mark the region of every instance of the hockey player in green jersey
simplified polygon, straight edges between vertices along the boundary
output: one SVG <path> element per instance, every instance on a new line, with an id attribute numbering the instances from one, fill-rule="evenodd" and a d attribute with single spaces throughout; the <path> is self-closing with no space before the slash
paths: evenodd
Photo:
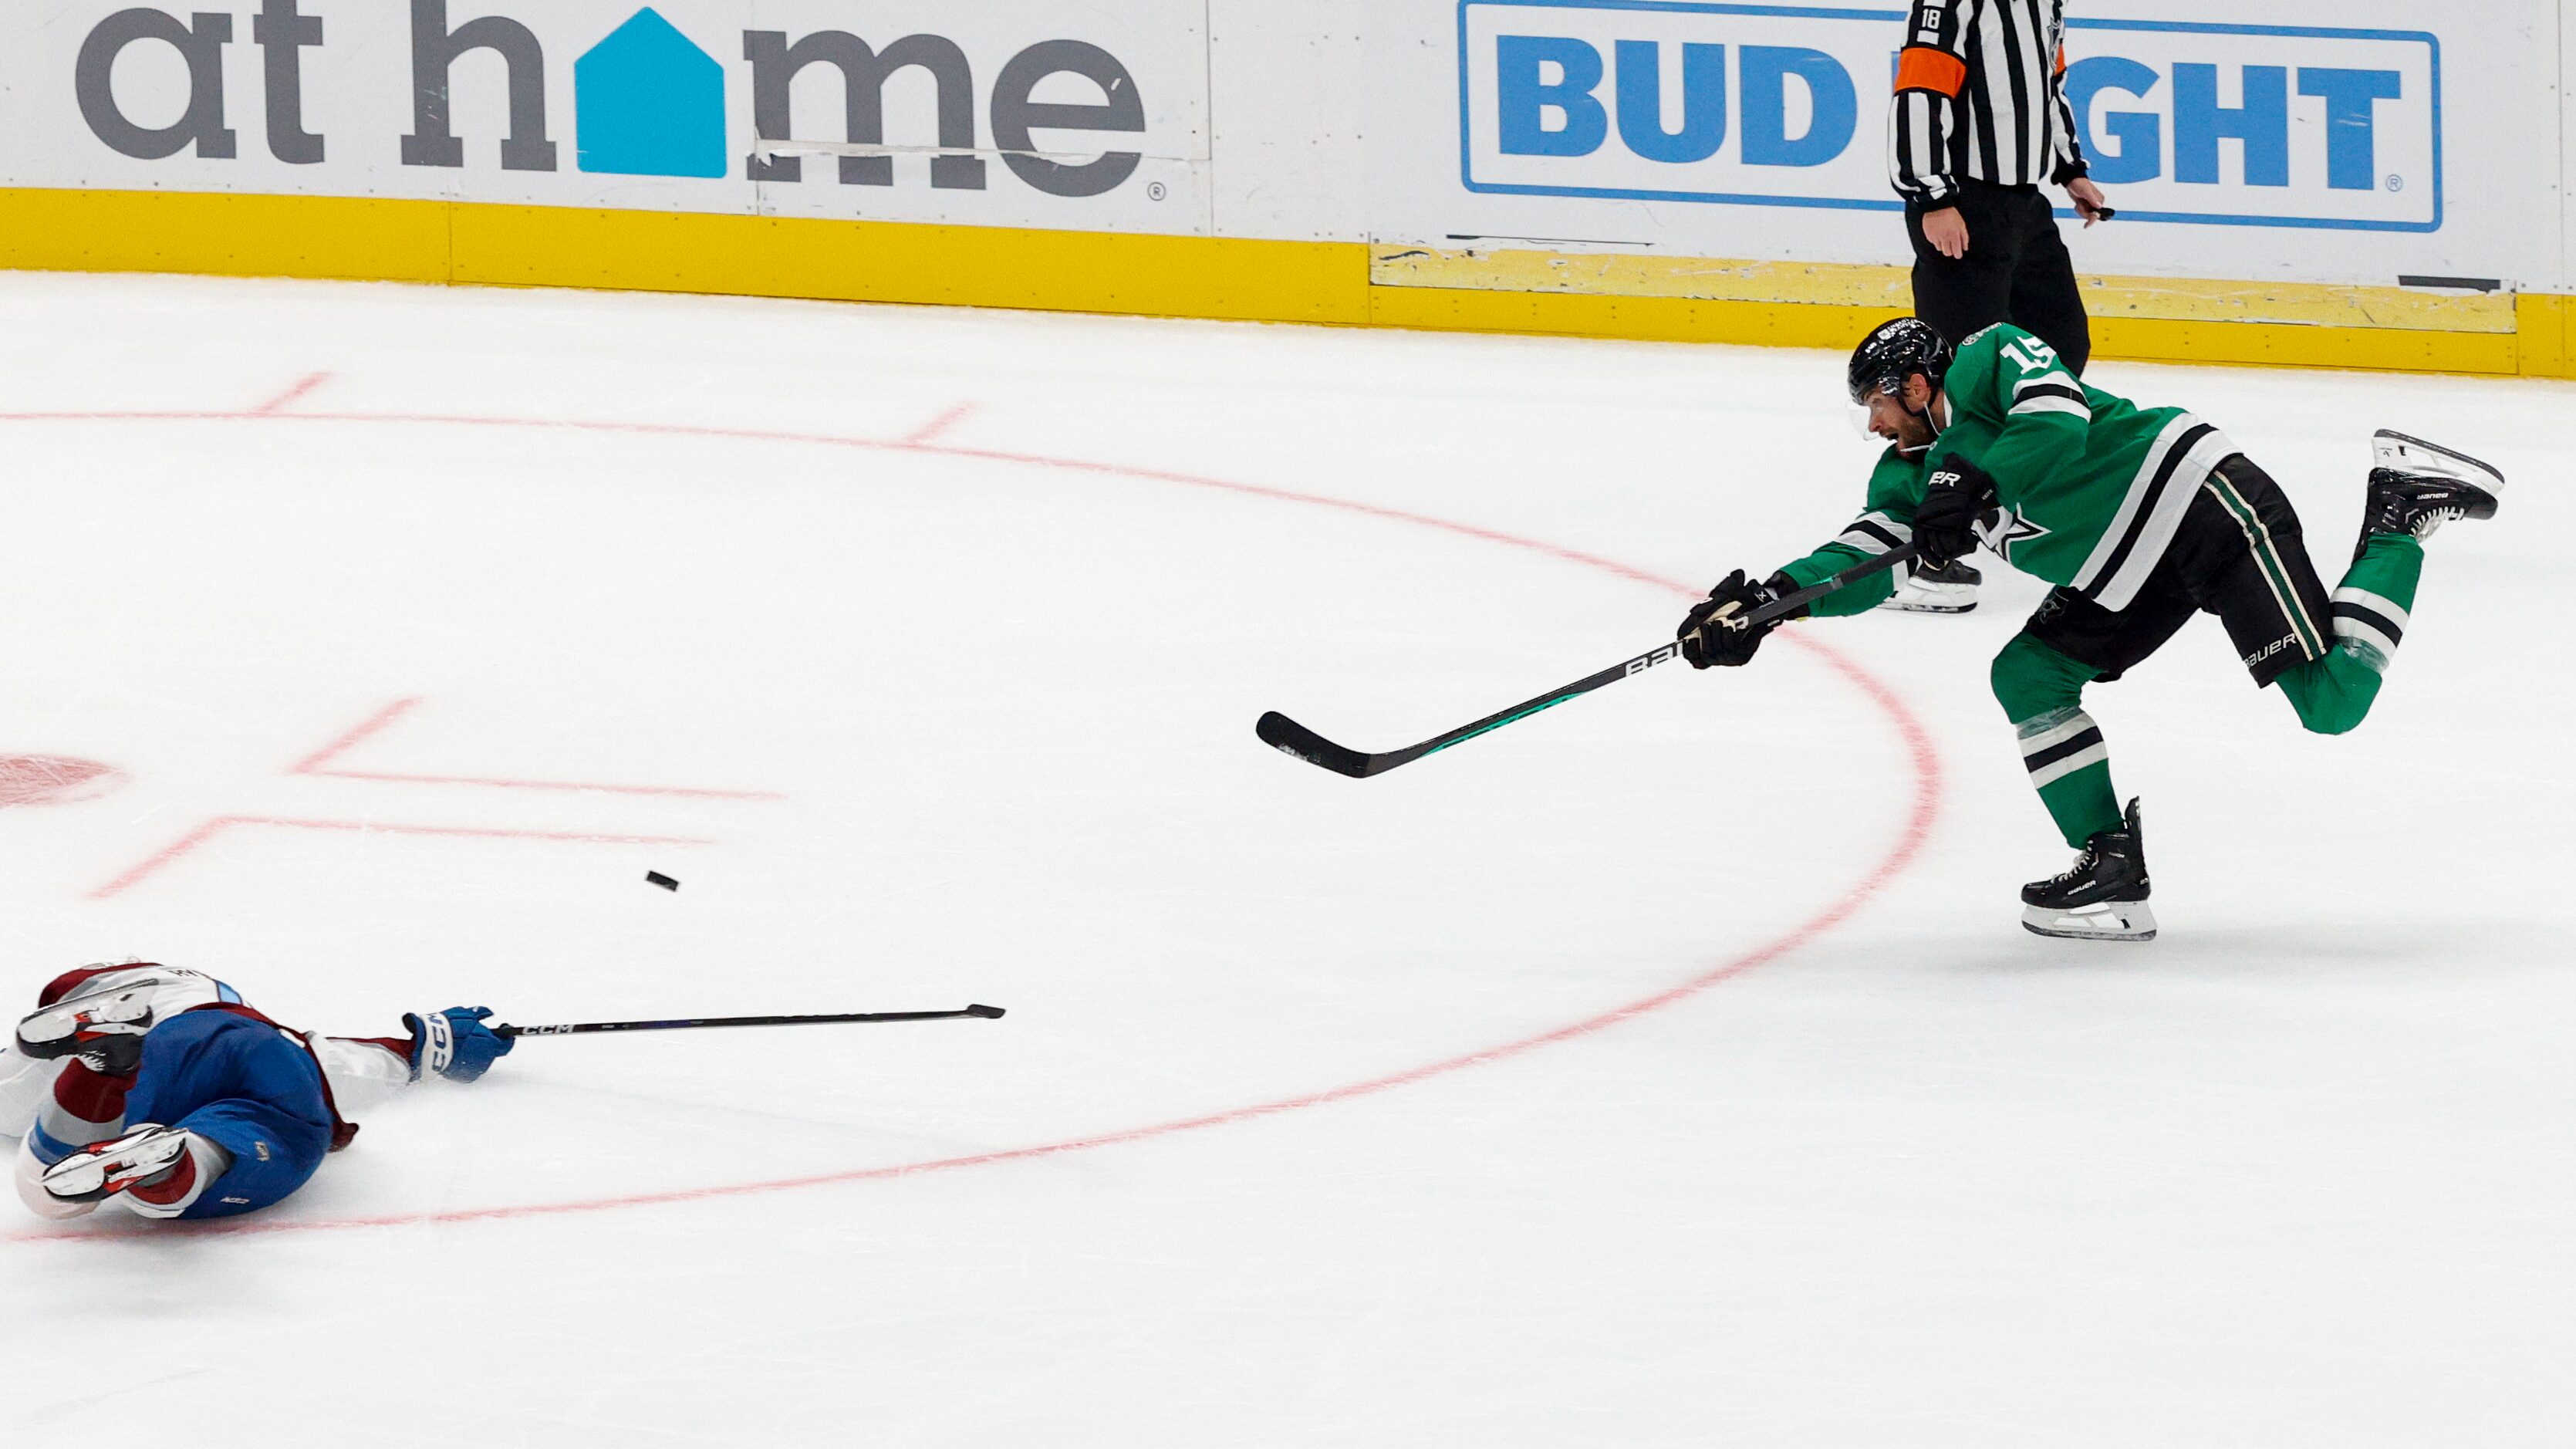
<path id="1" fill-rule="evenodd" d="M 2298 518 L 2276 484 L 2214 427 L 2177 408 L 2143 408 L 2077 380 L 2042 341 L 2010 325 L 1991 326 L 1953 349 L 1926 323 L 1907 317 L 1879 326 L 1853 353 L 1848 378 L 1853 403 L 1868 410 L 1870 431 L 1891 443 L 1871 475 L 1863 514 L 1832 542 L 1755 583 L 1739 569 L 1688 614 L 1678 636 L 1694 667 L 1746 664 L 1774 622 L 1747 628 L 1739 619 L 1783 594 L 1910 543 L 1928 568 L 1953 562 L 1981 543 L 2003 560 L 2056 586 L 1992 664 L 1992 689 L 2016 731 L 2032 784 L 2078 859 L 2065 874 L 2024 887 L 2025 927 L 2044 936 L 2145 941 L 2156 934 L 2136 800 L 2120 809 L 2101 732 L 2081 706 L 2086 684 L 2116 679 L 2160 648 L 2196 611 L 2218 615 L 2259 688 L 2277 684 L 2308 730 L 2334 735 L 2366 717 L 2407 626 L 2422 566 L 2422 542 L 2448 519 L 2492 517 L 2504 480 L 2491 466 L 2391 431 L 2378 433 L 2356 558 L 2331 594 L 2308 559 Z M 1851 615 L 1878 605 L 1893 587 L 1883 572 L 1815 601 L 1814 615 Z"/>

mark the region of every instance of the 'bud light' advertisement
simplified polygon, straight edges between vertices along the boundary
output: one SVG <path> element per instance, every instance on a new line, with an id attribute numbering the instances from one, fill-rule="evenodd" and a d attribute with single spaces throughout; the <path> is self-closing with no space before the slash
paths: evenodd
<path id="1" fill-rule="evenodd" d="M 1649 0 L 1388 0 L 1389 32 L 1371 44 L 1371 225 L 1381 240 L 1597 245 L 1701 256 L 1898 262 L 1908 255 L 1887 162 L 1890 96 L 1906 31 L 1904 10 Z M 2184 0 L 2152 6 L 2070 3 L 2063 39 L 2063 94 L 2076 137 L 2120 216 L 2088 237 L 2078 266 L 2094 271 L 2389 281 L 2402 271 L 2508 277 L 2548 274 L 2553 177 L 2517 171 L 2555 153 L 2554 49 L 2543 44 L 2547 5 L 2430 8 L 2357 0 L 2320 26 L 2317 6 Z"/>

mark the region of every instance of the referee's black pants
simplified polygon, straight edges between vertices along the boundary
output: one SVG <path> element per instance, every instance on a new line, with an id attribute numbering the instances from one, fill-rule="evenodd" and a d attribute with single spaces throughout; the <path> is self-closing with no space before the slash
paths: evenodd
<path id="1" fill-rule="evenodd" d="M 2090 355 L 2089 325 L 2071 263 L 2046 196 L 2035 186 L 2009 187 L 1969 180 L 1955 201 L 1969 232 L 1967 253 L 1956 261 L 1943 255 L 1925 239 L 1920 208 L 1908 206 L 1907 223 L 1916 256 L 1912 277 L 1916 312 L 1955 346 L 1974 333 L 1996 323 L 2010 323 L 2036 335 L 2054 349 L 2072 371 L 2081 373 Z"/>

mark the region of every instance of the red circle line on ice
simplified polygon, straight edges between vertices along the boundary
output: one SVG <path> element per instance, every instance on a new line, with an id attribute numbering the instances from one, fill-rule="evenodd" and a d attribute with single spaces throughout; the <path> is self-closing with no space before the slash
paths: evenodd
<path id="1" fill-rule="evenodd" d="M 1780 636 L 1813 654 L 1882 710 L 1909 756 L 1916 783 L 1904 825 L 1888 849 L 1855 884 L 1796 926 L 1664 990 L 1545 1032 L 1313 1092 L 1132 1128 L 1021 1147 L 763 1181 L 557 1202 L 330 1219 L 249 1219 L 175 1229 L 196 1236 L 360 1229 L 540 1217 L 692 1202 L 911 1176 L 1046 1158 L 1239 1123 L 1370 1096 L 1597 1033 L 1664 1008 L 1793 953 L 1847 921 L 1917 860 L 1937 819 L 1943 795 L 1943 770 L 1926 728 L 1894 691 L 1844 653 L 1793 630 Z M 934 438 L 966 410 L 961 406 L 906 438 L 889 440 L 771 430 L 655 423 L 426 414 L 180 411 L 0 412 L 0 423 L 186 422 L 305 423 L 555 429 L 919 453 L 1155 482 L 1341 511 L 1463 536 L 1536 553 L 1691 597 L 1700 590 L 1619 562 L 1537 539 L 1397 508 L 1165 470 L 938 443 Z M 10 1234 L 9 1241 L 122 1241 L 133 1234 L 53 1231 Z M 175 1231 L 170 1225 L 153 1225 L 153 1237 Z M 1247 720 L 1245 747 L 1256 749 Z"/>

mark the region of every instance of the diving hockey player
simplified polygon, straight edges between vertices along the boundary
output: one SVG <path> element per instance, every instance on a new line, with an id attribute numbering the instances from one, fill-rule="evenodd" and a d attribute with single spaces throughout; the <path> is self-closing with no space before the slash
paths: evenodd
<path id="1" fill-rule="evenodd" d="M 2076 379 L 2044 342 L 2009 324 L 1978 331 L 1955 351 L 1921 319 L 1901 317 L 1874 330 L 1852 354 L 1847 377 L 1851 398 L 1890 445 L 1872 473 L 1863 514 L 1832 542 L 1755 583 L 1736 570 L 1685 618 L 1677 637 L 1694 667 L 1745 665 L 1775 622 L 1747 627 L 1740 617 L 1788 592 L 1912 541 L 1929 569 L 1953 562 L 1981 541 L 2001 559 L 2056 586 L 1992 664 L 1992 688 L 2016 731 L 2031 781 L 2077 858 L 2068 872 L 2024 887 L 2024 925 L 2040 935 L 2109 940 L 2152 940 L 2156 930 L 2136 799 L 2121 811 L 2101 733 L 2080 703 L 2085 684 L 2116 679 L 2159 649 L 2196 611 L 2218 615 L 2259 688 L 2278 684 L 2307 730 L 2342 734 L 2366 717 L 2409 622 L 2427 539 L 2446 520 L 2492 517 L 2504 480 L 2492 466 L 2393 431 L 2377 433 L 2356 558 L 2330 596 L 2307 557 L 2298 518 L 2277 485 L 2215 428 L 2176 408 L 2145 409 Z M 1883 572 L 1816 601 L 1811 613 L 1842 616 L 1875 607 L 1893 588 Z"/>
<path id="2" fill-rule="evenodd" d="M 23 1202 L 48 1219 L 79 1216 L 112 1199 L 147 1219 L 202 1219 L 248 1213 L 283 1200 L 310 1179 L 327 1153 L 347 1146 L 359 1128 L 344 1117 L 428 1076 L 472 1082 L 515 1043 L 483 1026 L 484 1007 L 404 1015 L 406 1037 L 330 1038 L 285 1029 L 249 1006 L 232 987 L 200 973 L 145 963 L 81 967 L 50 981 L 0 1057 L 0 1133 L 24 1133 L 14 1176 Z"/>

